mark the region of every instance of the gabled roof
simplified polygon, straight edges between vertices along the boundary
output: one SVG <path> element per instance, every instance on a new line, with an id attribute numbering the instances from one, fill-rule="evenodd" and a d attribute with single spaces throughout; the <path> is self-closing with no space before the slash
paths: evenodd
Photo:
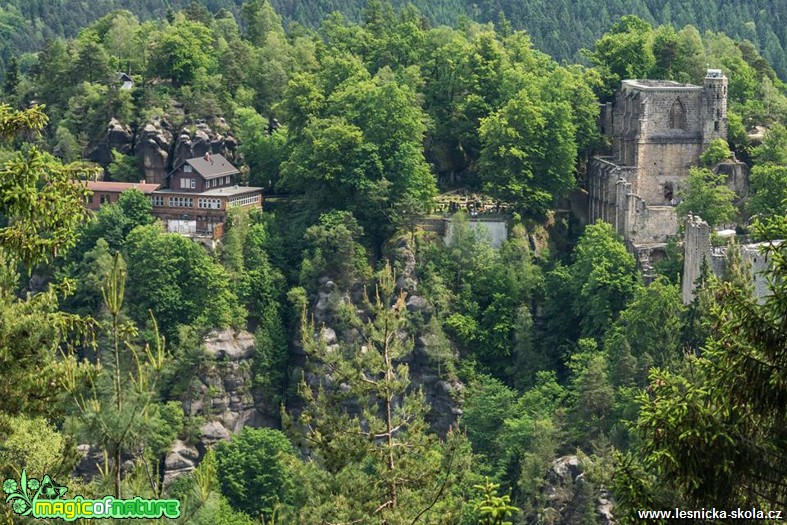
<path id="1" fill-rule="evenodd" d="M 188 159 L 183 164 L 188 164 L 200 175 L 205 179 L 212 179 L 225 176 L 238 174 L 239 172 L 229 161 L 220 154 L 206 154 L 205 156 Z M 178 169 L 183 168 L 182 164 Z"/>
<path id="2" fill-rule="evenodd" d="M 104 181 L 87 181 L 87 188 L 94 192 L 122 192 L 131 189 L 136 189 L 145 194 L 149 194 L 156 190 L 161 185 L 150 183 L 131 183 Z"/>

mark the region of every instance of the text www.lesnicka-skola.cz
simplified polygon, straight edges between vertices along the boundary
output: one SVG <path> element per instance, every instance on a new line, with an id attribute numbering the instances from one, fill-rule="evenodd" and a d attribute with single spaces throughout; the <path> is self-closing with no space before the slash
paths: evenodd
<path id="1" fill-rule="evenodd" d="M 698 519 L 705 520 L 728 519 L 734 520 L 738 519 L 743 520 L 749 520 L 753 519 L 778 521 L 783 519 L 783 512 L 776 510 L 762 510 L 755 508 L 748 509 L 720 510 L 715 508 L 695 510 L 684 510 L 677 508 L 673 510 L 661 510 L 657 511 L 649 510 L 640 510 L 637 512 L 639 519 Z"/>

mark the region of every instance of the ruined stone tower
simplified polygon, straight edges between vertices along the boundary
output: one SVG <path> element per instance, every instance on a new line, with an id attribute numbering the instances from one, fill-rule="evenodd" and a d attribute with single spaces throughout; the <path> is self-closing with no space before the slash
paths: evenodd
<path id="1" fill-rule="evenodd" d="M 714 138 L 727 138 L 727 79 L 720 70 L 710 69 L 702 86 L 659 80 L 623 80 L 614 102 L 602 108 L 602 132 L 612 139 L 612 155 L 592 158 L 588 169 L 589 217 L 592 222 L 600 218 L 612 224 L 636 252 L 646 255 L 664 246 L 668 238 L 678 233 L 678 222 L 675 210 L 681 186 L 688 176 L 690 167 L 697 164 L 701 155 Z"/>

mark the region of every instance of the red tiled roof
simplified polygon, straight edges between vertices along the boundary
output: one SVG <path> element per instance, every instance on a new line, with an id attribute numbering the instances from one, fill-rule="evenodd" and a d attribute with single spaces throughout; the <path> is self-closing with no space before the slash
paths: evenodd
<path id="1" fill-rule="evenodd" d="M 160 186 L 159 184 L 145 183 L 130 183 L 103 181 L 87 181 L 87 187 L 94 192 L 122 192 L 131 189 L 136 189 L 145 194 L 149 194 L 156 190 Z"/>

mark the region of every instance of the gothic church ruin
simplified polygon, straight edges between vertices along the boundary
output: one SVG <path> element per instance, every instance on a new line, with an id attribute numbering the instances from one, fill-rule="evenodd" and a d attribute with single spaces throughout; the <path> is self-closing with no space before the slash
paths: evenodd
<path id="1" fill-rule="evenodd" d="M 727 138 L 727 79 L 720 70 L 708 69 L 703 86 L 660 80 L 624 80 L 613 103 L 607 103 L 601 110 L 601 132 L 612 140 L 612 155 L 594 157 L 588 166 L 589 220 L 594 221 L 600 218 L 612 224 L 645 266 L 652 252 L 663 250 L 668 238 L 678 234 L 678 220 L 675 207 L 678 203 L 680 188 L 688 176 L 690 166 L 698 164 L 699 158 L 714 138 Z"/>

